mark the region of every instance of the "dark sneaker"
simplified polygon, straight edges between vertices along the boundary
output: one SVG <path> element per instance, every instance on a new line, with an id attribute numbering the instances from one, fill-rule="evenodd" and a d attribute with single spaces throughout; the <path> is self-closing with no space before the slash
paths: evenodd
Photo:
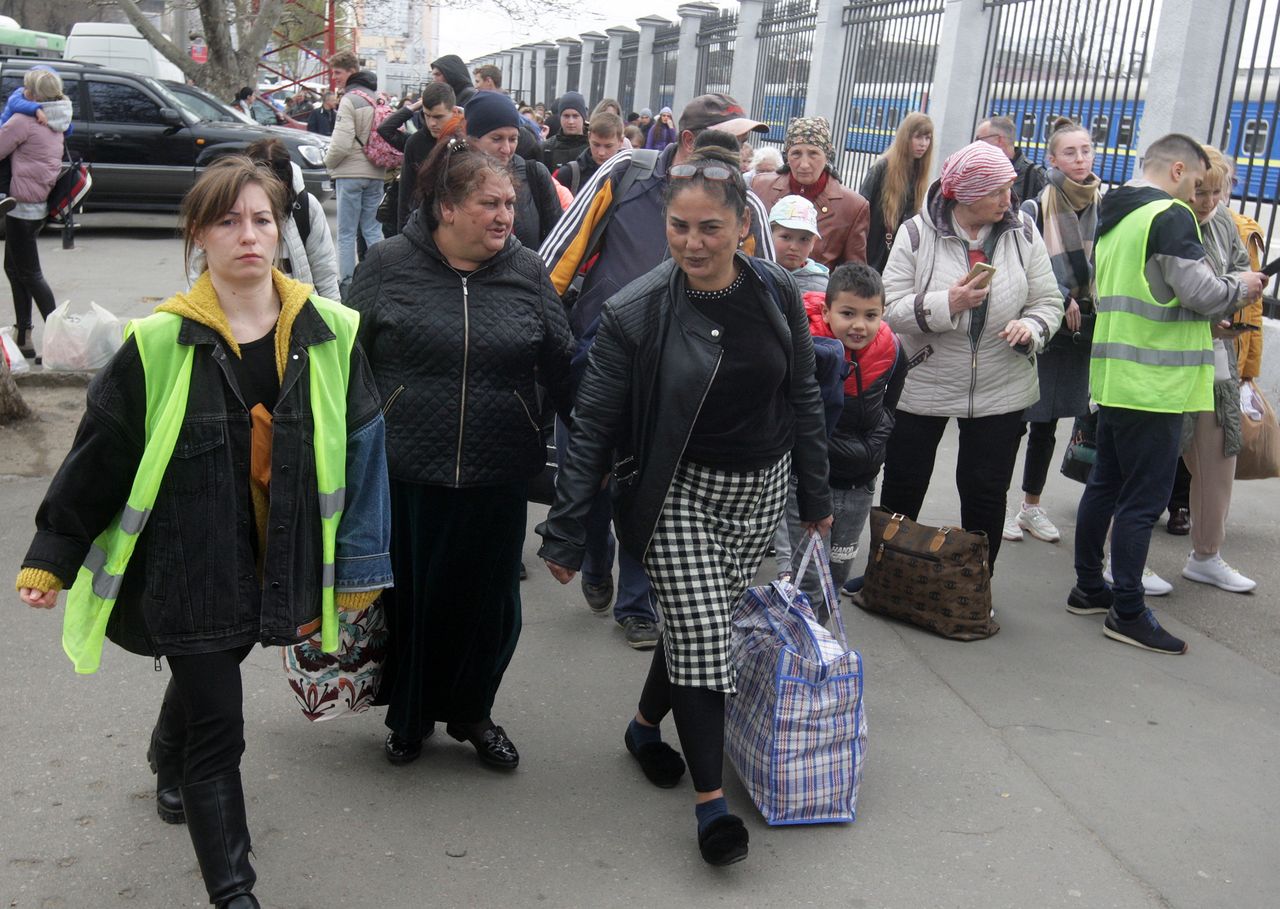
<path id="1" fill-rule="evenodd" d="M 1108 588 L 1104 588 L 1100 591 L 1092 593 L 1086 593 L 1079 588 L 1073 586 L 1068 596 L 1066 608 L 1068 612 L 1077 615 L 1084 615 L 1105 614 L 1109 612 L 1114 600 L 1113 592 Z"/>
<path id="2" fill-rule="evenodd" d="M 848 579 L 841 587 L 841 594 L 852 598 L 861 591 L 864 585 L 864 576 L 856 576 Z"/>
<path id="3" fill-rule="evenodd" d="M 657 644 L 659 633 L 655 623 L 643 618 L 633 616 L 623 619 L 622 624 L 628 645 L 634 649 L 641 650 L 650 650 L 655 648 Z"/>
<path id="4" fill-rule="evenodd" d="M 10 196 L 6 196 L 0 199 L 0 216 L 6 215 L 16 207 L 16 199 Z"/>
<path id="5" fill-rule="evenodd" d="M 521 560 L 519 571 L 519 580 L 523 581 L 528 579 L 528 571 L 526 565 Z"/>
<path id="6" fill-rule="evenodd" d="M 1178 655 L 1186 653 L 1188 648 L 1186 643 L 1165 631 L 1149 608 L 1144 608 L 1143 612 L 1131 619 L 1121 618 L 1112 607 L 1104 621 L 1104 634 L 1111 639 L 1143 649 L 1163 654 Z"/>
<path id="7" fill-rule="evenodd" d="M 595 614 L 599 615 L 607 612 L 613 603 L 614 591 L 614 584 L 611 576 L 602 584 L 589 584 L 584 574 L 581 581 L 581 588 L 589 609 Z"/>

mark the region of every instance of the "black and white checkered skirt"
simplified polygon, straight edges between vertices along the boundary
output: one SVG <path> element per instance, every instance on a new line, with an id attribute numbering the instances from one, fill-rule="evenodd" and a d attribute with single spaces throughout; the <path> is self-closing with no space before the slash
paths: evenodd
<path id="1" fill-rule="evenodd" d="M 752 581 L 785 508 L 790 470 L 790 454 L 770 467 L 750 472 L 727 472 L 682 461 L 675 475 L 668 499 L 656 527 L 644 564 L 665 622 L 665 647 L 670 683 L 735 693 L 735 672 L 729 658 L 730 613 L 735 602 Z"/>

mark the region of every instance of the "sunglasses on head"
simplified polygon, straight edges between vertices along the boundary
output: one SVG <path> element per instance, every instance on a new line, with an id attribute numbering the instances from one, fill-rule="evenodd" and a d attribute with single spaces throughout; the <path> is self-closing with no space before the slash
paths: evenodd
<path id="1" fill-rule="evenodd" d="M 679 164 L 668 169 L 668 175 L 674 179 L 686 179 L 701 175 L 704 179 L 717 182 L 732 182 L 738 172 L 721 165 L 713 165 L 705 167 L 700 167 L 695 164 Z"/>

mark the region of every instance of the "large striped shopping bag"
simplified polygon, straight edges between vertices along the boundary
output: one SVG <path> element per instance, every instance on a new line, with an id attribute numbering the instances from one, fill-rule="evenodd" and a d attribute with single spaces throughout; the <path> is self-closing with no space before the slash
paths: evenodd
<path id="1" fill-rule="evenodd" d="M 859 653 L 849 648 L 839 607 L 834 608 L 835 635 L 819 623 L 798 584 L 812 560 L 821 576 L 828 603 L 839 604 L 820 537 L 813 534 L 794 584 L 783 581 L 748 589 L 736 603 L 732 614 L 731 656 L 737 669 L 737 694 L 727 699 L 726 751 L 759 810 L 770 825 L 853 822 L 866 745 L 866 723 L 863 706 L 863 665 Z"/>

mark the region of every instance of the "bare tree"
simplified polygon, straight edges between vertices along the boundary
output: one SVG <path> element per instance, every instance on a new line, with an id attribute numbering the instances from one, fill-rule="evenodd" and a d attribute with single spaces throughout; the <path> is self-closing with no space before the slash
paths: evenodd
<path id="1" fill-rule="evenodd" d="M 31 416 L 31 411 L 23 399 L 11 374 L 7 360 L 0 355 L 0 426 L 19 420 L 25 419 Z"/>

